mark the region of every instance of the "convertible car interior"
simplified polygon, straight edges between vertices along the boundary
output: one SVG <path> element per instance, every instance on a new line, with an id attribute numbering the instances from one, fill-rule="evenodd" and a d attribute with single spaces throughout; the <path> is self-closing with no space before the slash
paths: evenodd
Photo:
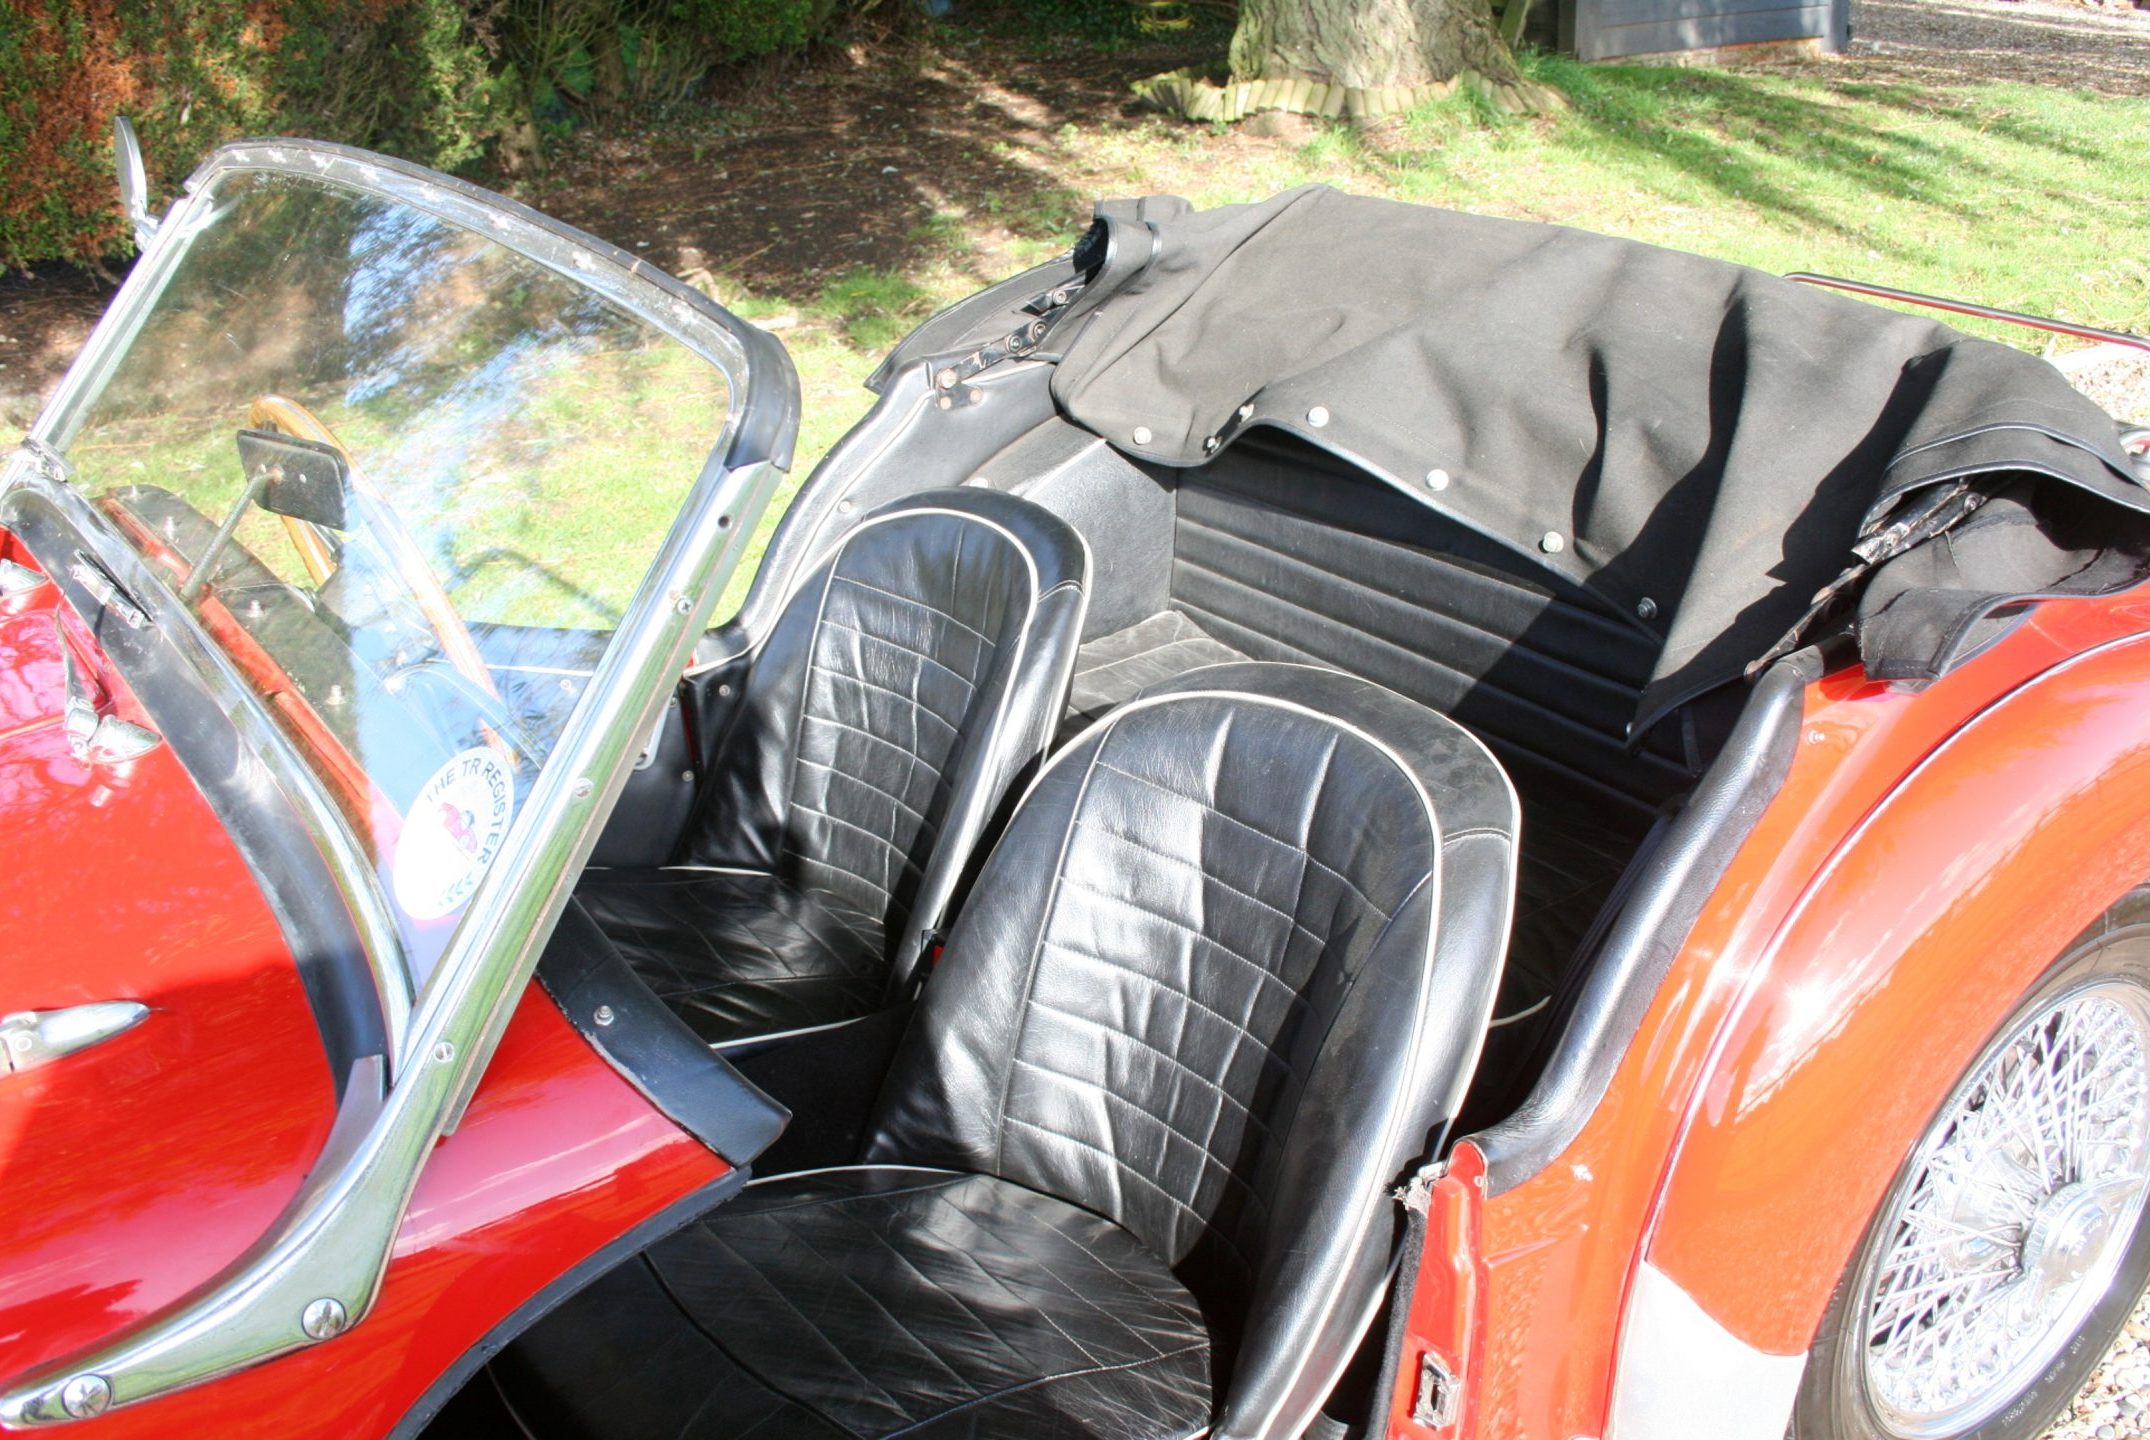
<path id="1" fill-rule="evenodd" d="M 505 1347 L 486 1379 L 535 1436 L 1345 1435 L 1363 1427 L 1381 1382 L 1401 1183 L 1456 1135 L 1529 1112 L 1534 1091 L 1601 1062 L 1561 1038 L 1606 1005 L 1622 915 L 1710 858 L 1711 823 L 1737 801 L 1710 782 L 1773 666 L 1807 679 L 1854 658 L 1873 676 L 1919 686 L 1976 656 L 2043 595 L 2111 592 L 2150 573 L 2150 503 L 2109 422 L 2030 356 L 1734 267 L 1573 233 L 1309 192 L 1201 215 L 1159 199 L 1109 207 L 1071 255 L 973 297 L 923 325 L 873 376 L 880 403 L 819 465 L 777 527 L 743 609 L 705 638 L 537 973 L 581 1027 L 659 1101 L 696 1062 L 736 1069 L 792 1115 L 741 1195 L 616 1264 Z M 652 1018 L 640 1042 L 580 1017 L 626 983 Z M 1853 370 L 1884 403 L 1850 414 L 1828 398 Z M 1426 253 L 1444 255 L 1443 285 L 1422 288 Z"/>
<path id="2" fill-rule="evenodd" d="M 1517 803 L 1497 762 L 1462 728 L 1376 684 L 1307 666 L 1241 663 L 1194 670 L 1148 690 L 1056 754 L 1026 793 L 951 934 L 882 1089 L 857 1163 L 770 1178 L 606 1277 L 539 1324 L 496 1369 L 513 1406 L 558 1432 L 590 1435 L 1203 1434 L 1217 1411 L 1232 1433 L 1256 1433 L 1317 1407 L 1379 1300 L 1391 1246 L 1393 1179 L 1456 1112 L 1493 1001 L 1514 861 Z"/>

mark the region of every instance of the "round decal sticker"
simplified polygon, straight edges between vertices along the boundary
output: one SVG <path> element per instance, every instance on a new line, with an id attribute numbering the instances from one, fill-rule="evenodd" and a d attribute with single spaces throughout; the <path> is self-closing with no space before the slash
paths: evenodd
<path id="1" fill-rule="evenodd" d="M 405 821 L 393 863 L 392 884 L 399 906 L 414 919 L 435 920 L 454 911 L 468 899 L 501 847 L 509 826 L 513 802 L 512 778 L 506 763 L 494 750 L 481 746 L 462 751 L 437 770 L 420 790 Z"/>

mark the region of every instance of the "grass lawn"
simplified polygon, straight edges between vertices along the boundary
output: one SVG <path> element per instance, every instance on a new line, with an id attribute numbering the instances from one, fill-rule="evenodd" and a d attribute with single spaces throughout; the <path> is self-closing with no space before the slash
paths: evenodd
<path id="1" fill-rule="evenodd" d="M 743 316 L 774 325 L 800 367 L 806 411 L 793 485 L 871 402 L 858 382 L 896 338 L 938 306 L 1065 247 L 1085 223 L 1089 196 L 1176 192 L 1204 207 L 1260 198 L 1311 181 L 1371 195 L 1581 226 L 1781 271 L 1812 270 L 1970 298 L 2120 330 L 2150 331 L 2150 246 L 2144 245 L 2150 101 L 2013 84 L 1915 85 L 1876 71 L 1875 62 L 1801 59 L 1725 69 L 1579 64 L 1559 57 L 1528 56 L 1526 69 L 1571 97 L 1560 114 L 1506 118 L 1461 95 L 1368 128 L 1310 122 L 1286 141 L 1128 113 L 1097 123 L 1037 116 L 980 141 L 1008 179 L 1003 185 L 931 196 L 911 231 L 904 265 L 846 268 L 815 283 L 763 286 L 726 272 L 721 252 L 711 258 L 712 289 Z M 1001 60 L 990 37 L 943 34 L 940 62 L 992 101 Z M 1968 328 L 2019 344 L 2039 344 L 2030 332 L 1969 322 Z"/>

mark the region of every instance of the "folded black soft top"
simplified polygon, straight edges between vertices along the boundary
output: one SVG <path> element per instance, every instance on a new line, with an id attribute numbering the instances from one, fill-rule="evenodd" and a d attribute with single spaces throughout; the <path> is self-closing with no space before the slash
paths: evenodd
<path id="1" fill-rule="evenodd" d="M 2136 478 L 2113 421 L 2039 358 L 1943 326 L 1718 261 L 1557 226 L 1501 220 L 1305 187 L 1260 203 L 1198 212 L 1167 198 L 1100 207 L 1115 255 L 1050 342 L 1060 357 L 1052 388 L 1065 414 L 1133 456 L 1172 466 L 1201 465 L 1253 426 L 1277 427 L 1348 459 L 1603 598 L 1664 644 L 1637 726 L 1740 673 L 1800 628 L 1819 591 L 1856 567 L 1843 604 L 1875 591 L 1861 611 L 1861 648 L 1875 673 L 1937 674 L 1995 630 L 1992 617 L 2029 596 L 2114 589 L 2140 578 L 2150 543 L 2150 494 Z M 1988 537 L 1938 562 L 1927 554 L 1889 585 L 1866 584 L 1937 532 L 1969 529 L 1974 508 Z"/>

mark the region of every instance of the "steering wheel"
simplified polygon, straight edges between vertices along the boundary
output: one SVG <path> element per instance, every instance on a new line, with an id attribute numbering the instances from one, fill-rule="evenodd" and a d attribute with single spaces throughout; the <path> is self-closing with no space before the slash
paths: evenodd
<path id="1" fill-rule="evenodd" d="M 477 646 L 416 541 L 379 488 L 364 473 L 349 450 L 324 421 L 297 400 L 266 393 L 251 402 L 248 425 L 333 447 L 344 460 L 351 480 L 351 499 L 368 533 L 378 541 L 439 646 L 441 656 L 468 687 L 466 692 L 488 718 L 503 730 L 516 728 Z M 293 517 L 282 517 L 293 545 L 316 587 L 338 569 L 337 550 L 316 526 Z M 486 734 L 515 760 L 514 749 L 488 724 Z"/>

